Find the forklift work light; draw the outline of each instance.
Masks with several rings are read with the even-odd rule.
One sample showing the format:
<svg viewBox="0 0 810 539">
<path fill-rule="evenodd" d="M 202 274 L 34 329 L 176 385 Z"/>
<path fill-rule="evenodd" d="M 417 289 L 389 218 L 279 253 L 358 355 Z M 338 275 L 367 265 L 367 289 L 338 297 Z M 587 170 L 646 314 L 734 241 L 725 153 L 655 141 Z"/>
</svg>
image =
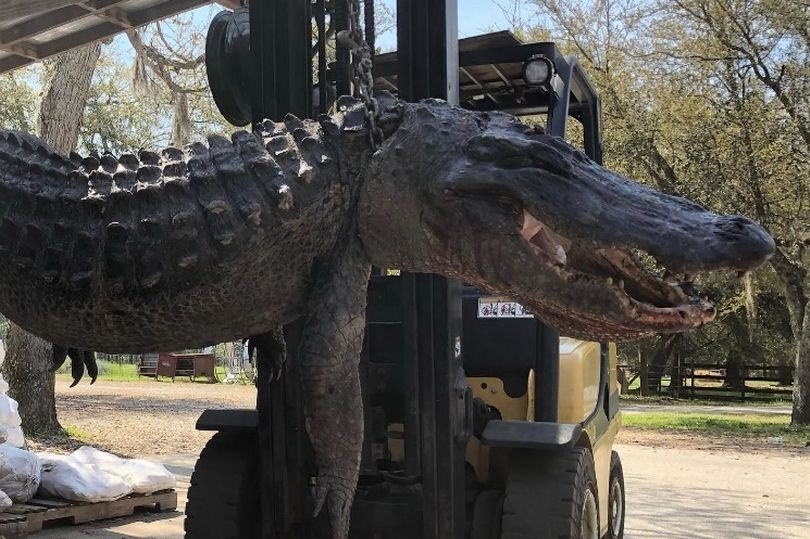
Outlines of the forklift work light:
<svg viewBox="0 0 810 539">
<path fill-rule="evenodd" d="M 527 85 L 532 86 L 544 86 L 548 84 L 554 74 L 554 64 L 550 59 L 543 55 L 538 54 L 530 57 L 523 65 L 523 78 Z"/>
</svg>

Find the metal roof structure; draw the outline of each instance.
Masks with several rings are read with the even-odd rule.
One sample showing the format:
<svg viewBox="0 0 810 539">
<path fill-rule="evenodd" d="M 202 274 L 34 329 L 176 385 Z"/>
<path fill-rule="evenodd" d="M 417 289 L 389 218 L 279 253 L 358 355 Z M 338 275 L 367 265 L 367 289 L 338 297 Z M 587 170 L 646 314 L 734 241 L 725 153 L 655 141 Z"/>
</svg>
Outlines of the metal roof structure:
<svg viewBox="0 0 810 539">
<path fill-rule="evenodd" d="M 91 43 L 212 2 L 211 0 L 0 0 L 0 74 L 44 59 L 62 52 Z M 232 9 L 240 6 L 240 0 L 216 0 L 219 4 Z"/>
<path fill-rule="evenodd" d="M 522 76 L 524 61 L 534 54 L 541 54 L 558 62 L 566 61 L 553 43 L 547 42 L 524 43 L 510 31 L 499 31 L 491 33 L 459 39 L 459 85 L 460 103 L 472 110 L 500 110 L 516 114 L 534 114 L 545 112 L 549 104 L 549 94 L 546 88 L 528 86 Z M 386 90 L 396 94 L 398 90 L 397 68 L 397 52 L 393 51 L 375 56 L 374 63 L 375 91 Z M 574 103 L 578 100 L 578 94 L 574 94 Z"/>
</svg>

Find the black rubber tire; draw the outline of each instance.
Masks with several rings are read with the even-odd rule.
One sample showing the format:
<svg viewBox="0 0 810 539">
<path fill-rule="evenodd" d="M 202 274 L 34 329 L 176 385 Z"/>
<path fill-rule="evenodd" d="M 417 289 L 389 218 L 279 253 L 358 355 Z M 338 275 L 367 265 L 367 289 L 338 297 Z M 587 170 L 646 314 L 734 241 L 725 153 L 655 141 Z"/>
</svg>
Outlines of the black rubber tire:
<svg viewBox="0 0 810 539">
<path fill-rule="evenodd" d="M 487 490 L 479 493 L 475 500 L 470 535 L 470 539 L 499 539 L 500 535 L 500 531 L 501 517 L 503 509 L 503 492 L 496 490 Z"/>
<path fill-rule="evenodd" d="M 592 454 L 587 448 L 575 448 L 568 451 L 551 453 L 516 451 L 510 456 L 509 474 L 504 501 L 501 539 L 578 539 L 582 538 L 583 508 L 587 490 L 592 493 L 596 507 L 597 537 L 599 524 L 597 484 Z"/>
<path fill-rule="evenodd" d="M 256 434 L 220 433 L 211 438 L 201 453 L 191 478 L 186 508 L 185 535 L 186 539 L 253 539 L 259 537 L 261 518 L 260 506 L 259 463 Z"/>
<path fill-rule="evenodd" d="M 612 451 L 611 458 L 609 486 L 608 509 L 608 532 L 606 536 L 607 539 L 623 539 L 626 510 L 626 502 L 623 470 L 620 458 L 616 451 Z M 616 527 L 619 529 L 614 529 L 613 515 L 614 491 L 614 482 L 617 482 L 621 493 L 620 524 Z"/>
</svg>

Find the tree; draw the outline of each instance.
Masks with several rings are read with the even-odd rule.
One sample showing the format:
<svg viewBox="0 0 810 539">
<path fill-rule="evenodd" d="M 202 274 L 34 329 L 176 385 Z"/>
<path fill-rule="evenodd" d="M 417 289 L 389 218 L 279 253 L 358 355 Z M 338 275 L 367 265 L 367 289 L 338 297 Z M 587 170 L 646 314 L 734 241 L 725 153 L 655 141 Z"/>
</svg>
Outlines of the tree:
<svg viewBox="0 0 810 539">
<path fill-rule="evenodd" d="M 795 354 L 796 374 L 793 421 L 798 424 L 810 424 L 810 293 L 808 249 L 810 242 L 810 217 L 807 179 L 810 174 L 810 30 L 807 5 L 787 0 L 534 0 L 541 20 L 550 26 L 555 37 L 580 57 L 603 97 L 607 165 L 636 177 L 648 177 L 661 190 L 686 196 L 719 211 L 745 214 L 762 223 L 776 239 L 778 249 L 767 270 L 759 271 L 744 289 L 730 277 L 704 278 L 700 284 L 720 294 L 712 299 L 723 306 L 717 324 L 688 335 L 684 350 L 707 348 L 733 364 L 756 353 Z M 757 308 L 760 294 L 768 294 L 778 282 L 784 301 L 768 301 L 767 309 Z M 790 337 L 786 342 L 779 321 L 789 319 Z"/>
<path fill-rule="evenodd" d="M 806 4 L 785 0 L 678 0 L 666 5 L 671 27 L 678 26 L 687 37 L 680 40 L 679 49 L 669 49 L 669 56 L 679 58 L 688 57 L 692 63 L 715 71 L 720 100 L 714 100 L 713 105 L 734 128 L 740 176 L 737 182 L 731 182 L 750 213 L 768 227 L 777 241 L 777 250 L 770 264 L 782 286 L 795 346 L 796 367 L 792 423 L 810 426 L 810 280 L 808 276 L 810 269 L 810 218 L 807 179 L 810 174 L 810 14 Z"/>
<path fill-rule="evenodd" d="M 7 336 L 7 354 L 2 371 L 9 384 L 9 395 L 19 402 L 23 429 L 27 436 L 62 433 L 56 414 L 54 387 L 55 378 L 52 369 L 52 344 L 26 332 L 14 324 L 10 324 Z M 93 73 L 100 54 L 101 43 L 95 43 L 82 48 L 64 53 L 58 56 L 53 63 L 52 75 L 45 90 L 40 107 L 37 124 L 40 136 L 55 150 L 66 154 L 75 148 L 78 138 L 78 132 Z"/>
<path fill-rule="evenodd" d="M 204 48 L 206 29 L 194 23 L 194 19 L 187 16 L 176 16 L 164 24 L 159 22 L 140 30 L 127 32 L 127 36 L 135 52 L 133 86 L 140 94 L 149 96 L 153 106 L 160 108 L 159 117 L 170 118 L 170 134 L 167 141 L 173 146 L 182 147 L 195 139 L 202 138 L 212 133 L 225 133 L 227 125 L 215 105 L 209 91 L 205 70 Z"/>
</svg>

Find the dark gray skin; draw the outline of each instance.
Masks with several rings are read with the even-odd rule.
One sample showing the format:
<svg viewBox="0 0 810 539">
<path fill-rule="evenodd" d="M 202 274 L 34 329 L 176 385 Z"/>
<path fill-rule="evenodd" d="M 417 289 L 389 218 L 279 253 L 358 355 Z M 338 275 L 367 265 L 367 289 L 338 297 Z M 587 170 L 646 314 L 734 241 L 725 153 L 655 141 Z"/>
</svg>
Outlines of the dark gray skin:
<svg viewBox="0 0 810 539">
<path fill-rule="evenodd" d="M 435 100 L 410 105 L 383 96 L 381 124 L 387 140 L 375 154 L 369 149 L 362 108 L 355 101 L 341 101 L 343 112 L 315 123 L 288 116 L 284 123 L 265 122 L 254 133 L 236 132 L 230 141 L 217 137 L 183 150 L 72 161 L 53 154 L 33 138 L 5 134 L 0 141 L 0 311 L 22 327 L 52 341 L 87 350 L 132 353 L 193 347 L 271 331 L 301 316 L 306 322 L 299 354 L 310 435 L 319 469 L 315 506 L 328 505 L 335 538 L 347 537 L 350 507 L 358 475 L 363 424 L 357 364 L 364 334 L 366 289 L 371 265 L 445 275 L 521 301 L 541 318 L 568 335 L 588 339 L 626 340 L 655 333 L 686 331 L 712 320 L 715 311 L 677 274 L 724 269 L 747 271 L 765 262 L 775 247 L 766 231 L 743 217 L 721 217 L 683 199 L 658 193 L 602 168 L 562 141 L 525 126 L 509 115 L 472 113 Z M 674 273 L 662 280 L 634 261 L 630 249 L 646 251 Z"/>
<path fill-rule="evenodd" d="M 98 375 L 98 366 L 96 360 L 95 353 L 91 351 L 85 351 L 54 344 L 52 348 L 53 371 L 57 371 L 69 356 L 71 363 L 71 373 L 73 381 L 70 387 L 76 386 L 84 375 L 86 369 L 91 381 L 90 382 L 91 386 L 96 380 Z"/>
</svg>

